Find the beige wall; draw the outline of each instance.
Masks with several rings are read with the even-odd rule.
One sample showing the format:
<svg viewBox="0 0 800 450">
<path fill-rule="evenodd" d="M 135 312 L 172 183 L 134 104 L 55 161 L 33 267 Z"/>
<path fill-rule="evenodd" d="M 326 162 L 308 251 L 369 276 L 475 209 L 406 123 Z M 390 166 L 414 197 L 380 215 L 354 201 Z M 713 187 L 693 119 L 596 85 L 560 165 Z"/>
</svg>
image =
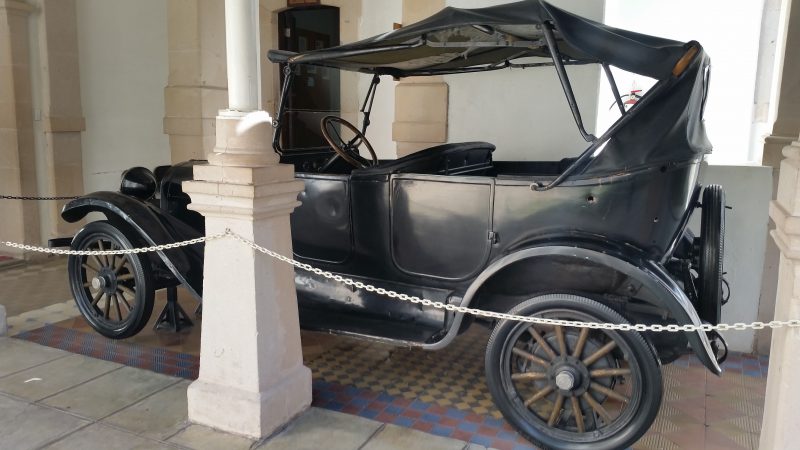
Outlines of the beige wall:
<svg viewBox="0 0 800 450">
<path fill-rule="evenodd" d="M 86 122 L 86 130 L 83 135 L 83 163 L 85 188 L 87 192 L 118 189 L 121 171 L 133 166 L 151 167 L 170 163 L 169 140 L 163 132 L 164 101 L 163 90 L 167 83 L 167 4 L 161 0 L 77 0 L 78 42 L 80 51 L 81 95 Z"/>
<path fill-rule="evenodd" d="M 497 160 L 526 160 L 555 161 L 580 154 L 588 145 L 579 134 L 554 68 L 545 68 L 518 70 L 503 70 L 481 74 L 451 75 L 445 78 L 450 87 L 450 116 L 448 142 L 485 141 L 495 144 L 497 148 L 493 156 Z M 601 71 L 598 65 L 569 66 L 567 70 L 585 126 L 590 133 L 595 132 Z M 556 6 L 597 21 L 603 21 L 604 1 L 551 0 Z M 447 0 L 449 6 L 470 8 L 506 3 L 506 0 Z"/>
</svg>

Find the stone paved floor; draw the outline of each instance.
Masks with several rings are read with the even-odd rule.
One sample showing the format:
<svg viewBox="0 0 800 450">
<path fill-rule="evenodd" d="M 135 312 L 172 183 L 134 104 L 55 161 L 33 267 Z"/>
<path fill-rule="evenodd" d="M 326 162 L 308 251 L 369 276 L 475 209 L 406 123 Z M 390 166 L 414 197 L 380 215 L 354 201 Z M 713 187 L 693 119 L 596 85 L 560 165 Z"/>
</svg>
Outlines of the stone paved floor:
<svg viewBox="0 0 800 450">
<path fill-rule="evenodd" d="M 257 449 L 273 450 L 292 449 L 418 449 L 478 450 L 487 448 L 454 439 L 441 437 L 347 414 L 313 407 L 275 437 L 258 442 L 187 422 L 186 391 L 188 381 L 10 338 L 0 338 L 0 450 L 55 449 L 109 450 L 146 449 Z"/>
<path fill-rule="evenodd" d="M 66 257 L 50 257 L 41 261 L 10 265 L 0 267 L 0 304 L 5 306 L 9 317 L 17 316 L 25 312 L 36 310 L 57 303 L 62 303 L 72 299 L 67 278 L 66 263 Z"/>
<path fill-rule="evenodd" d="M 315 371 L 315 404 L 329 411 L 343 412 L 354 418 L 376 419 L 391 429 L 395 425 L 436 434 L 499 448 L 523 447 L 495 410 L 485 390 L 480 363 L 468 364 L 463 361 L 480 361 L 486 332 L 477 327 L 459 340 L 452 349 L 434 353 L 324 335 L 303 333 L 305 362 Z M 726 371 L 721 379 L 710 374 L 690 356 L 664 368 L 665 396 L 659 416 L 650 431 L 635 445 L 634 449 L 753 449 L 757 448 L 766 378 L 766 359 L 734 354 L 724 367 Z M 148 326 L 138 337 L 121 342 L 109 341 L 92 332 L 79 317 L 73 301 L 47 301 L 43 295 L 28 305 L 53 304 L 9 317 L 10 333 L 25 335 L 37 342 L 51 340 L 50 345 L 108 360 L 82 364 L 90 375 L 108 368 L 104 364 L 137 366 L 191 379 L 196 376 L 200 324 L 191 331 L 178 334 L 153 333 Z M 44 271 L 47 275 L 39 278 L 57 291 L 65 286 L 65 280 L 46 264 L 30 266 L 9 276 L 10 270 L 0 271 L 2 285 L 20 284 L 13 299 L 20 303 L 19 296 L 38 295 L 35 289 L 26 291 L 32 272 Z M 62 381 L 50 381 L 44 392 L 51 403 L 37 406 L 65 408 L 56 394 L 75 379 L 67 375 Z M 4 391 L 3 385 L 14 380 L 14 375 L 4 372 L 6 360 L 0 354 L 0 391 L 12 396 L 20 394 Z M 66 373 L 81 357 L 64 358 L 65 371 L 54 365 L 54 373 Z M 168 393 L 185 402 L 183 391 L 173 392 L 179 384 Z M 0 303 L 9 301 L 8 289 L 0 291 Z M 194 304 L 183 299 L 182 304 L 190 311 Z M 457 379 L 465 383 L 441 383 L 446 379 Z M 159 394 L 151 400 L 161 404 Z M 94 416 L 109 412 L 101 409 Z"/>
</svg>

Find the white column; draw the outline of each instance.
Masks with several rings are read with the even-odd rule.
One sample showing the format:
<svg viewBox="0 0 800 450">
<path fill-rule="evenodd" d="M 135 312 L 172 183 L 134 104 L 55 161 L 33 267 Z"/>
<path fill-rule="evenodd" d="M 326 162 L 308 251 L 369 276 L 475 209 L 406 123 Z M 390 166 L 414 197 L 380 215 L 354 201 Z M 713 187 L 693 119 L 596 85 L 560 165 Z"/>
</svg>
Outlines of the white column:
<svg viewBox="0 0 800 450">
<path fill-rule="evenodd" d="M 770 215 L 776 225 L 776 229 L 771 232 L 780 251 L 778 283 L 775 312 L 775 319 L 784 320 L 800 318 L 800 137 L 799 139 L 783 149 L 783 154 L 786 158 L 781 164 L 777 199 L 771 202 Z M 800 357 L 800 329 L 774 329 L 772 337 L 766 395 L 759 449 L 785 449 L 797 447 L 797 432 L 800 428 L 800 417 L 797 413 L 797 402 L 800 397 Z"/>
<path fill-rule="evenodd" d="M 227 110 L 220 111 L 216 121 L 217 126 L 215 150 L 208 158 L 211 164 L 223 166 L 237 166 L 256 167 L 278 163 L 279 159 L 271 148 L 272 125 L 267 120 L 267 114 L 260 110 L 260 73 L 258 0 L 225 0 L 226 44 L 229 106 Z"/>
<path fill-rule="evenodd" d="M 311 403 L 311 371 L 303 365 L 293 268 L 259 253 L 238 242 L 228 239 L 208 242 L 205 248 L 202 334 L 199 378 L 190 385 L 187 394 L 190 421 L 257 439 L 269 435 L 306 409 Z M 226 0 L 226 13 L 229 109 L 220 112 L 216 122 L 216 145 L 207 165 L 194 167 L 194 181 L 185 182 L 183 189 L 193 200 L 189 207 L 205 215 L 206 234 L 216 234 L 228 229 L 261 245 L 287 255 L 292 255 L 289 215 L 298 204 L 297 197 L 304 184 L 294 179 L 294 166 L 280 164 L 271 148 L 272 128 L 263 111 L 257 111 L 259 95 L 253 84 L 260 80 L 258 60 L 258 12 L 256 0 Z"/>
<path fill-rule="evenodd" d="M 259 19 L 258 0 L 225 0 L 226 41 L 227 45 L 227 65 L 229 88 L 229 109 L 235 111 L 254 111 L 260 109 L 260 91 L 259 25 Z"/>
</svg>

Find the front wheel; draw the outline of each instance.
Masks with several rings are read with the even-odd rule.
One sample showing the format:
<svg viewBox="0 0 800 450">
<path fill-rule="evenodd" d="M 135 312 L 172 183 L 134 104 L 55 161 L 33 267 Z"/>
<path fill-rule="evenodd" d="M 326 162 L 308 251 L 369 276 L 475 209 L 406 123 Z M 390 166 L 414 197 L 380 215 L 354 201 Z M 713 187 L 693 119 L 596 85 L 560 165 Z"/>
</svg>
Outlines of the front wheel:
<svg viewBox="0 0 800 450">
<path fill-rule="evenodd" d="M 551 449 L 590 449 L 594 450 L 626 448 L 635 442 L 647 431 L 657 415 L 662 397 L 662 381 L 659 365 L 653 352 L 640 333 L 632 331 L 599 330 L 535 324 L 505 320 L 497 324 L 488 342 L 485 362 L 487 382 L 494 401 L 508 422 L 527 438 L 541 447 Z M 627 322 L 621 315 L 599 302 L 578 296 L 556 294 L 532 298 L 513 308 L 510 314 L 553 319 L 620 324 Z"/>
<path fill-rule="evenodd" d="M 154 290 L 150 265 L 146 254 L 72 256 L 68 257 L 68 271 L 71 290 L 80 311 L 89 324 L 100 334 L 113 339 L 123 339 L 137 334 L 147 323 L 152 312 L 154 300 Z M 110 223 L 103 221 L 88 223 L 73 239 L 72 250 L 82 250 L 95 251 L 131 249 L 138 240 L 133 239 L 131 231 L 127 234 Z"/>
</svg>

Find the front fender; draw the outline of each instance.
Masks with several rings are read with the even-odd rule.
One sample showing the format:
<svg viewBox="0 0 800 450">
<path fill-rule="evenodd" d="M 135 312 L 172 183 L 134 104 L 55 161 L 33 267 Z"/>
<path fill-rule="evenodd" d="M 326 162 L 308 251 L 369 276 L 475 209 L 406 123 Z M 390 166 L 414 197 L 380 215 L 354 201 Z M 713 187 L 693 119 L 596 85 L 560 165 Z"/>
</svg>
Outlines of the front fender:
<svg viewBox="0 0 800 450">
<path fill-rule="evenodd" d="M 86 195 L 66 204 L 61 213 L 62 218 L 68 222 L 77 222 L 91 212 L 102 212 L 110 221 L 119 220 L 127 224 L 150 246 L 161 245 L 201 237 L 200 233 L 164 214 L 160 210 L 137 199 L 115 192 L 102 191 Z M 174 276 L 200 301 L 202 291 L 202 275 L 203 253 L 202 248 L 191 248 L 197 246 L 189 246 L 181 248 L 155 252 Z"/>
<path fill-rule="evenodd" d="M 702 323 L 689 299 L 680 287 L 660 264 L 646 258 L 638 258 L 634 251 L 626 252 L 609 248 L 593 248 L 577 246 L 573 245 L 548 245 L 519 250 L 496 261 L 481 273 L 468 288 L 461 302 L 461 306 L 469 306 L 479 289 L 494 275 L 504 268 L 526 259 L 553 256 L 564 256 L 588 260 L 594 263 L 605 266 L 624 274 L 639 282 L 653 294 L 661 307 L 667 310 L 679 325 L 688 324 L 701 325 Z M 722 371 L 715 358 L 706 334 L 702 331 L 686 332 L 687 339 L 698 358 L 712 372 L 719 375 Z M 450 331 L 459 330 L 463 314 L 457 313 Z"/>
</svg>

